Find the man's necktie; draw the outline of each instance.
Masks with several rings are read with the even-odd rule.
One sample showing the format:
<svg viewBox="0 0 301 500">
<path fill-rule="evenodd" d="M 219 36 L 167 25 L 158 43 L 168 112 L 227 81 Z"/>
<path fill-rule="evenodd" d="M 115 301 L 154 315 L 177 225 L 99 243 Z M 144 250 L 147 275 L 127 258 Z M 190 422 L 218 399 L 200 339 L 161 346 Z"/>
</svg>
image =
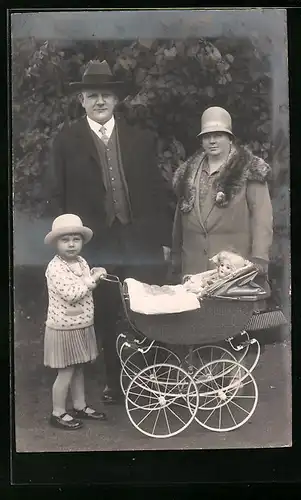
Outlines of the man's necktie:
<svg viewBox="0 0 301 500">
<path fill-rule="evenodd" d="M 99 131 L 101 132 L 102 136 L 101 138 L 103 142 L 107 145 L 109 141 L 109 137 L 107 136 L 106 129 L 104 126 L 102 126 Z"/>
</svg>

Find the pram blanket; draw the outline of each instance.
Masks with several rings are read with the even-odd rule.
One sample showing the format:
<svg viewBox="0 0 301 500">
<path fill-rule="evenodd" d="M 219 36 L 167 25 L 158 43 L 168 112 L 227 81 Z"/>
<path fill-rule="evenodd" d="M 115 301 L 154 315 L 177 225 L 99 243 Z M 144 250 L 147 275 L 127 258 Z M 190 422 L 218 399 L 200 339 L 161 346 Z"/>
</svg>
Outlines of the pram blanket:
<svg viewBox="0 0 301 500">
<path fill-rule="evenodd" d="M 196 295 L 191 292 L 187 291 L 183 285 L 166 285 L 162 286 L 145 284 L 132 278 L 128 278 L 123 282 L 126 284 L 129 297 L 130 305 L 131 310 L 138 313 L 151 315 L 175 313 L 194 310 L 200 308 L 200 303 Z"/>
</svg>

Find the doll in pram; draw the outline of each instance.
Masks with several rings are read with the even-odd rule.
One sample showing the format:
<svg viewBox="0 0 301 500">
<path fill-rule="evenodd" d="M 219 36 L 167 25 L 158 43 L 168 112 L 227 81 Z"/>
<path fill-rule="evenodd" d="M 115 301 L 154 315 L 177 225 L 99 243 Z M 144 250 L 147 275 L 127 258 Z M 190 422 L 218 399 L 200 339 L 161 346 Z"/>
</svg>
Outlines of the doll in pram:
<svg viewBox="0 0 301 500">
<path fill-rule="evenodd" d="M 246 423 L 252 417 L 258 402 L 258 389 L 253 373 L 260 357 L 260 343 L 250 335 L 253 331 L 269 328 L 287 323 L 282 311 L 276 307 L 270 309 L 266 307 L 267 292 L 255 282 L 258 271 L 253 265 L 246 265 L 227 276 L 210 284 L 194 306 L 192 302 L 180 312 L 157 313 L 147 303 L 152 301 L 153 295 L 141 297 L 142 288 L 138 289 L 133 288 L 133 280 L 128 279 L 122 284 L 117 276 L 109 275 L 104 279 L 115 282 L 119 287 L 128 331 L 120 333 L 115 344 L 121 363 L 120 384 L 125 397 L 125 405 L 128 417 L 135 428 L 145 435 L 156 438 L 169 438 L 183 431 L 194 421 L 208 430 L 222 432 L 234 430 Z M 135 302 L 137 291 L 140 299 Z"/>
</svg>

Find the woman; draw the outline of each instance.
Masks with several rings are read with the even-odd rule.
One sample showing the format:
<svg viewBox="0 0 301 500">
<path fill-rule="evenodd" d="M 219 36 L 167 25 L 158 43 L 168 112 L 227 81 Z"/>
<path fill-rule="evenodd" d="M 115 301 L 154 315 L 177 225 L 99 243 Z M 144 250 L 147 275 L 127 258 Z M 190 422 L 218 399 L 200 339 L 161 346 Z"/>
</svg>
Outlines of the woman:
<svg viewBox="0 0 301 500">
<path fill-rule="evenodd" d="M 209 259 L 221 251 L 231 249 L 255 263 L 263 275 L 268 271 L 269 251 L 272 242 L 273 230 L 272 207 L 267 182 L 271 169 L 264 160 L 252 154 L 246 147 L 236 145 L 232 131 L 232 118 L 224 108 L 212 107 L 204 111 L 201 120 L 201 133 L 202 147 L 175 171 L 173 183 L 178 200 L 174 224 L 172 259 L 174 265 L 181 275 L 199 273 L 212 268 Z"/>
</svg>

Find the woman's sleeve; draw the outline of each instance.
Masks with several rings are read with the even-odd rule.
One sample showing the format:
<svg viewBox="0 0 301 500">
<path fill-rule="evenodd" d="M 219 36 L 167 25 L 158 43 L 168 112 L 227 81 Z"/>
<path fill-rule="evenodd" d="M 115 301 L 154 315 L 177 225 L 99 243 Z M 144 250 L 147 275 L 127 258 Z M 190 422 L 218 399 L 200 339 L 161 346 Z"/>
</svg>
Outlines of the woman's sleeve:
<svg viewBox="0 0 301 500">
<path fill-rule="evenodd" d="M 69 303 L 75 303 L 82 299 L 90 290 L 90 287 L 81 280 L 70 274 L 63 271 L 54 266 L 47 270 L 46 276 L 48 283 L 48 287 L 52 288 L 65 300 Z"/>
<path fill-rule="evenodd" d="M 269 260 L 269 251 L 272 244 L 273 236 L 273 214 L 271 201 L 267 183 L 261 183 L 253 181 L 249 181 L 247 187 L 247 201 L 250 213 L 250 225 L 252 246 L 251 255 L 252 257 L 264 260 L 268 262 Z"/>
</svg>

